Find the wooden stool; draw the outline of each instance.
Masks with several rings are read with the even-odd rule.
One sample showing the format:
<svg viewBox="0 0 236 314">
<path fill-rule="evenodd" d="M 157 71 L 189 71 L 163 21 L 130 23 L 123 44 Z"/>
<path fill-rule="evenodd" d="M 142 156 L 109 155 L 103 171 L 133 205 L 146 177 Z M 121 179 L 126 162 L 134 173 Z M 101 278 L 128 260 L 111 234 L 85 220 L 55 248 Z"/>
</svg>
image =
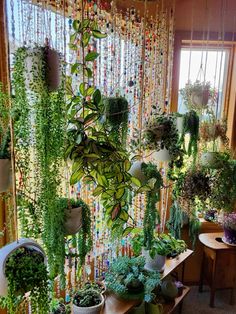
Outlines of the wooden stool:
<svg viewBox="0 0 236 314">
<path fill-rule="evenodd" d="M 201 269 L 201 273 L 199 287 L 199 292 L 202 292 L 203 280 L 206 279 L 206 281 L 210 287 L 210 306 L 214 308 L 214 301 L 215 293 L 216 289 L 231 289 L 230 305 L 234 303 L 234 291 L 236 284 L 236 247 L 230 246 L 223 243 L 222 240 L 223 233 L 221 232 L 219 233 L 208 233 L 200 234 L 199 237 L 200 242 L 204 245 L 202 264 Z"/>
</svg>

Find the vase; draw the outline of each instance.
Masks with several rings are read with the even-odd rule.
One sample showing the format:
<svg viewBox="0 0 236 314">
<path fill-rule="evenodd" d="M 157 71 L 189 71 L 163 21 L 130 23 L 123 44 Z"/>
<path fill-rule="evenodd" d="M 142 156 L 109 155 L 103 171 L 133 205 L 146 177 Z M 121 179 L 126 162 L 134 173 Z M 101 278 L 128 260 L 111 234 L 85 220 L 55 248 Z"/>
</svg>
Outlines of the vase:
<svg viewBox="0 0 236 314">
<path fill-rule="evenodd" d="M 217 169 L 221 167 L 222 165 L 222 161 L 219 156 L 221 154 L 218 152 L 205 152 L 204 154 L 203 152 L 200 158 L 200 164 L 205 167 L 212 169 Z"/>
<path fill-rule="evenodd" d="M 145 269 L 152 271 L 156 271 L 163 272 L 165 267 L 166 257 L 167 256 L 163 256 L 156 254 L 153 259 L 152 256 L 151 258 L 149 251 L 143 248 L 142 250 L 142 254 L 145 258 Z"/>
<path fill-rule="evenodd" d="M 25 238 L 22 238 L 17 241 L 11 243 L 5 246 L 0 249 L 0 296 L 6 296 L 7 294 L 7 288 L 8 284 L 7 283 L 7 279 L 5 273 L 5 265 L 7 260 L 10 255 L 18 249 L 22 247 L 32 248 L 33 249 L 39 252 L 44 256 L 44 260 L 45 264 L 47 263 L 46 256 L 43 250 L 39 244 L 38 244 L 33 240 Z"/>
<path fill-rule="evenodd" d="M 61 84 L 61 76 L 62 76 L 60 64 L 60 54 L 55 50 L 47 47 L 46 50 L 46 57 L 47 71 L 46 76 L 47 84 L 49 91 L 56 91 L 59 87 Z"/>
<path fill-rule="evenodd" d="M 133 163 L 129 171 L 129 172 L 132 176 L 136 178 L 140 181 L 143 186 L 147 180 L 147 179 L 143 172 L 142 171 L 142 166 L 143 162 L 141 161 L 137 161 Z"/>
<path fill-rule="evenodd" d="M 153 153 L 152 156 L 154 160 L 154 161 L 161 162 L 169 162 L 171 159 L 169 152 L 169 150 L 168 150 L 164 147 L 165 148 Z"/>
<path fill-rule="evenodd" d="M 224 243 L 234 246 L 236 246 L 236 230 L 235 230 L 228 228 L 224 227 L 224 234 L 223 239 L 222 239 Z"/>
<path fill-rule="evenodd" d="M 78 207 L 76 208 L 67 208 L 65 212 L 66 216 L 65 225 L 65 235 L 73 235 L 77 233 L 80 229 L 82 225 L 82 207 Z"/>
<path fill-rule="evenodd" d="M 101 303 L 97 305 L 89 307 L 82 307 L 76 306 L 74 303 L 73 306 L 73 313 L 76 314 L 100 314 L 102 310 L 104 303 L 104 298 L 102 294 L 100 295 L 101 299 Z"/>
<path fill-rule="evenodd" d="M 0 159 L 0 193 L 2 193 L 8 191 L 10 187 L 11 181 L 11 161 L 8 159 Z"/>
</svg>

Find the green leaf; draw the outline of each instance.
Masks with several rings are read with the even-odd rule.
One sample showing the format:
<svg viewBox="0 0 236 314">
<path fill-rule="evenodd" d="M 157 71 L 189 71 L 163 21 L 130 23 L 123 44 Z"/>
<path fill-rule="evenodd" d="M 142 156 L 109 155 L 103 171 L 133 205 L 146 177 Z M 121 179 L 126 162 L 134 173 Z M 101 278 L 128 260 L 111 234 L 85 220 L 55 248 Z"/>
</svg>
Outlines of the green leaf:
<svg viewBox="0 0 236 314">
<path fill-rule="evenodd" d="M 99 55 L 100 54 L 94 51 L 91 52 L 89 52 L 85 57 L 85 61 L 94 61 Z"/>
<path fill-rule="evenodd" d="M 92 86 L 90 87 L 86 90 L 86 94 L 87 96 L 91 96 L 94 92 L 95 88 L 96 87 Z"/>
<path fill-rule="evenodd" d="M 105 38 L 107 37 L 107 34 L 102 33 L 98 30 L 93 30 L 92 33 L 94 37 L 98 39 Z"/>
<path fill-rule="evenodd" d="M 103 187 L 101 186 L 97 186 L 93 192 L 93 196 L 99 196 L 103 191 Z"/>
<path fill-rule="evenodd" d="M 70 184 L 73 185 L 79 182 L 82 177 L 84 176 L 84 172 L 82 168 L 80 171 L 75 171 L 71 176 L 70 180 Z"/>
<path fill-rule="evenodd" d="M 70 43 L 69 44 L 69 48 L 72 50 L 77 50 L 77 45 Z"/>
<path fill-rule="evenodd" d="M 73 44 L 76 38 L 77 34 L 75 33 L 74 33 L 70 35 L 70 43 L 72 43 Z"/>
<path fill-rule="evenodd" d="M 72 167 L 72 171 L 73 173 L 77 171 L 78 169 L 79 171 L 81 167 L 83 164 L 83 163 L 82 159 L 77 159 L 79 160 L 74 161 Z"/>
<path fill-rule="evenodd" d="M 82 139 L 82 135 L 80 134 L 78 134 L 76 141 L 77 144 L 79 145 L 81 143 Z"/>
<path fill-rule="evenodd" d="M 81 83 L 79 87 L 79 92 L 80 90 L 81 95 L 85 97 L 86 96 L 85 89 L 85 83 Z"/>
<path fill-rule="evenodd" d="M 81 24 L 79 20 L 74 20 L 72 26 L 75 31 L 79 31 L 81 27 Z"/>
<path fill-rule="evenodd" d="M 131 162 L 129 160 L 125 160 L 124 165 L 125 171 L 129 171 L 129 170 L 131 167 Z"/>
<path fill-rule="evenodd" d="M 135 177 L 131 177 L 130 180 L 131 178 L 132 183 L 139 187 L 141 187 L 141 182 L 139 181 L 140 180 Z"/>
<path fill-rule="evenodd" d="M 125 237 L 130 234 L 133 230 L 135 228 L 131 227 L 126 227 L 128 228 L 125 228 L 123 232 L 123 236 Z"/>
<path fill-rule="evenodd" d="M 125 193 L 125 189 L 118 189 L 118 190 L 115 194 L 116 199 L 118 200 L 122 198 Z"/>
<path fill-rule="evenodd" d="M 147 186 L 144 186 L 140 187 L 137 191 L 137 193 L 150 192 L 152 190 L 151 187 Z"/>
<path fill-rule="evenodd" d="M 128 213 L 124 210 L 121 210 L 119 217 L 121 219 L 125 221 L 127 221 L 129 217 Z"/>
<path fill-rule="evenodd" d="M 78 68 L 80 64 L 81 63 L 76 63 L 72 65 L 71 68 L 71 74 L 77 73 L 78 72 Z"/>
<path fill-rule="evenodd" d="M 82 24 L 82 28 L 88 28 L 90 24 L 90 19 L 84 19 Z"/>
<path fill-rule="evenodd" d="M 108 184 L 107 180 L 105 176 L 101 175 L 98 174 L 97 176 L 97 180 L 99 184 L 103 186 L 107 186 Z"/>
<path fill-rule="evenodd" d="M 88 78 L 92 78 L 93 74 L 93 73 L 91 69 L 87 67 L 85 70 L 86 72 L 86 74 Z"/>
<path fill-rule="evenodd" d="M 87 158 L 99 158 L 100 156 L 94 153 L 90 153 L 92 154 L 84 154 L 83 156 Z"/>
<path fill-rule="evenodd" d="M 93 119 L 97 117 L 97 114 L 95 113 L 91 113 L 89 114 L 85 117 L 84 122 L 85 125 L 90 122 L 94 120 Z"/>
<path fill-rule="evenodd" d="M 82 43 L 83 47 L 87 47 L 88 44 L 90 40 L 91 36 L 88 32 L 85 32 L 82 37 Z"/>
<path fill-rule="evenodd" d="M 99 89 L 96 89 L 96 90 L 93 95 L 93 100 L 96 105 L 98 105 L 101 101 L 101 93 Z"/>
</svg>

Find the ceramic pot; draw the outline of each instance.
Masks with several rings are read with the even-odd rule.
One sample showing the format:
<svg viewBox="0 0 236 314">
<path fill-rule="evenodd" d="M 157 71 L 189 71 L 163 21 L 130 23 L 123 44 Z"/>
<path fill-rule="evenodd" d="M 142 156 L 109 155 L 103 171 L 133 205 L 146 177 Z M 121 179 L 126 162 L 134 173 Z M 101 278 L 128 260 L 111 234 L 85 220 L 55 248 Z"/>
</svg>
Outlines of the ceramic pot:
<svg viewBox="0 0 236 314">
<path fill-rule="evenodd" d="M 163 314 L 163 308 L 162 304 L 159 304 L 147 303 L 147 313 L 150 314 Z"/>
<path fill-rule="evenodd" d="M 142 254 L 145 258 L 145 269 L 152 271 L 156 271 L 163 272 L 165 267 L 166 257 L 167 256 L 163 256 L 156 254 L 153 259 L 152 257 L 151 257 L 148 250 L 145 250 L 143 247 L 142 252 Z"/>
<path fill-rule="evenodd" d="M 65 234 L 68 235 L 73 235 L 77 233 L 80 229 L 82 225 L 82 207 L 76 207 L 78 208 L 74 208 L 66 209 L 66 213 L 65 230 Z"/>
<path fill-rule="evenodd" d="M 165 148 L 153 153 L 152 156 L 155 161 L 162 162 L 167 162 L 171 160 L 170 153 L 169 155 L 169 150 L 168 150 L 164 147 Z"/>
<path fill-rule="evenodd" d="M 8 191 L 10 187 L 11 181 L 11 161 L 8 159 L 0 159 L 0 193 L 2 193 Z"/>
<path fill-rule="evenodd" d="M 138 306 L 136 306 L 131 309 L 131 311 L 129 311 L 129 314 L 145 314 L 145 302 L 143 302 Z"/>
<path fill-rule="evenodd" d="M 7 294 L 7 279 L 5 275 L 5 264 L 8 258 L 13 252 L 22 247 L 32 248 L 33 249 L 41 253 L 44 257 L 45 265 L 46 263 L 46 256 L 43 250 L 39 244 L 38 244 L 33 240 L 25 238 L 22 238 L 17 241 L 11 243 L 7 245 L 0 249 L 0 296 L 6 296 Z"/>
<path fill-rule="evenodd" d="M 219 152 L 204 152 L 206 153 L 202 153 L 200 160 L 200 164 L 205 167 L 207 167 L 213 169 L 217 169 L 221 167 L 222 166 L 222 162 L 219 157 Z"/>
<path fill-rule="evenodd" d="M 74 304 L 73 305 L 73 313 L 76 314 L 100 314 L 102 310 L 104 303 L 104 299 L 103 295 L 99 295 L 101 296 L 101 303 L 97 305 L 90 307 L 79 307 Z"/>
<path fill-rule="evenodd" d="M 178 289 L 174 282 L 171 280 L 164 280 L 161 285 L 161 291 L 163 296 L 169 299 L 175 299 L 173 298 L 177 297 L 178 293 Z"/>
<path fill-rule="evenodd" d="M 129 172 L 132 176 L 136 178 L 144 185 L 147 180 L 146 176 L 143 173 L 141 167 L 143 162 L 141 161 L 137 161 L 133 163 L 129 171 Z"/>
<path fill-rule="evenodd" d="M 184 125 L 184 118 L 182 115 L 181 117 L 177 117 L 176 120 L 176 127 L 179 133 L 181 134 L 183 133 Z"/>
<path fill-rule="evenodd" d="M 47 72 L 46 74 L 47 84 L 49 91 L 56 91 L 59 87 L 61 84 L 61 76 L 60 61 L 60 57 L 59 53 L 55 50 L 48 48 L 46 48 L 46 54 Z"/>
<path fill-rule="evenodd" d="M 224 226 L 224 235 L 222 240 L 227 244 L 231 245 L 236 246 L 236 230 L 234 230 L 229 228 L 225 228 Z"/>
</svg>

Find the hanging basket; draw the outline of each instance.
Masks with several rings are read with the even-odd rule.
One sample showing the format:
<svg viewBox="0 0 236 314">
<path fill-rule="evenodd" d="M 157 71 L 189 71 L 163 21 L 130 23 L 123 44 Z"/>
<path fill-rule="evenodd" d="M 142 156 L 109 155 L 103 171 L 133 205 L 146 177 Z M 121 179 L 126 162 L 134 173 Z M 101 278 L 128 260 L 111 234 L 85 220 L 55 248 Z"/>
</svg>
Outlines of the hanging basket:
<svg viewBox="0 0 236 314">
<path fill-rule="evenodd" d="M 46 79 L 49 91 L 56 91 L 59 87 L 61 84 L 61 77 L 60 54 L 55 50 L 48 48 L 46 48 L 46 60 L 47 68 Z"/>
<path fill-rule="evenodd" d="M 33 240 L 25 238 L 23 238 L 11 243 L 7 245 L 0 249 L 0 296 L 6 296 L 7 294 L 7 288 L 8 284 L 7 283 L 7 279 L 5 273 L 5 265 L 8 258 L 13 252 L 22 247 L 32 248 L 33 249 L 39 252 L 44 256 L 44 261 L 46 265 L 46 256 L 43 250 L 39 244 L 38 244 Z"/>
<path fill-rule="evenodd" d="M 152 156 L 154 160 L 154 161 L 161 162 L 167 162 L 171 161 L 171 159 L 170 155 L 169 150 L 168 150 L 164 147 L 165 148 L 153 153 Z"/>
<path fill-rule="evenodd" d="M 148 250 L 145 250 L 143 247 L 142 252 L 142 256 L 146 257 L 145 258 L 145 269 L 152 271 L 156 271 L 163 272 L 165 268 L 166 256 L 163 256 L 156 254 L 153 259 L 152 257 L 151 257 Z"/>
<path fill-rule="evenodd" d="M 82 207 L 76 207 L 78 208 L 74 208 L 66 209 L 66 213 L 65 230 L 65 235 L 73 235 L 77 233 L 80 229 L 82 225 Z"/>
<path fill-rule="evenodd" d="M 134 177 L 138 179 L 141 183 L 141 184 L 145 184 L 147 181 L 147 179 L 142 170 L 142 163 L 144 162 L 140 161 L 135 161 L 137 162 L 134 162 L 129 171 L 130 174 Z"/>
<path fill-rule="evenodd" d="M 2 193 L 8 191 L 10 187 L 11 181 L 11 161 L 8 159 L 0 159 L 0 193 Z"/>
<path fill-rule="evenodd" d="M 201 91 L 192 91 L 191 96 L 191 100 L 193 104 L 196 108 L 202 109 L 206 108 L 209 101 L 209 89 L 204 89 Z"/>
<path fill-rule="evenodd" d="M 101 303 L 97 305 L 89 307 L 80 307 L 73 304 L 73 313 L 76 314 L 100 314 L 104 305 L 104 298 L 102 294 L 100 294 Z"/>
</svg>

